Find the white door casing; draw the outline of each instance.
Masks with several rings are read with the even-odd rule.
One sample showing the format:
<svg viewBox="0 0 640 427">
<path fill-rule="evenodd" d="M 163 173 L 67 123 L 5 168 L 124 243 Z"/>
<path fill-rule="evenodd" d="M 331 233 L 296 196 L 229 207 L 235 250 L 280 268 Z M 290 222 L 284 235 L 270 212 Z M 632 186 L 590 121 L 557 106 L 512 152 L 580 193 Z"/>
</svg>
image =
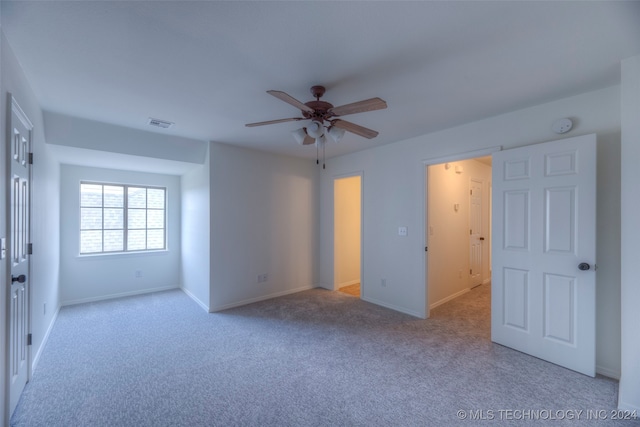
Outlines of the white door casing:
<svg viewBox="0 0 640 427">
<path fill-rule="evenodd" d="M 11 98 L 11 109 L 10 138 L 8 147 L 10 167 L 8 167 L 10 188 L 10 216 L 9 251 L 10 255 L 9 266 L 11 277 L 10 295 L 8 299 L 9 325 L 9 362 L 8 371 L 9 387 L 9 415 L 14 411 L 29 375 L 30 348 L 28 344 L 30 304 L 29 300 L 30 252 L 30 189 L 32 124 L 13 98 Z"/>
<path fill-rule="evenodd" d="M 502 151 L 493 155 L 492 296 L 492 341 L 591 376 L 595 376 L 595 341 L 596 185 L 596 135 L 588 135 Z"/>
<path fill-rule="evenodd" d="M 482 268 L 483 262 L 482 255 L 483 251 L 482 222 L 482 181 L 473 178 L 470 180 L 469 201 L 469 229 L 470 261 L 470 277 L 469 286 L 474 287 L 482 284 Z"/>
</svg>

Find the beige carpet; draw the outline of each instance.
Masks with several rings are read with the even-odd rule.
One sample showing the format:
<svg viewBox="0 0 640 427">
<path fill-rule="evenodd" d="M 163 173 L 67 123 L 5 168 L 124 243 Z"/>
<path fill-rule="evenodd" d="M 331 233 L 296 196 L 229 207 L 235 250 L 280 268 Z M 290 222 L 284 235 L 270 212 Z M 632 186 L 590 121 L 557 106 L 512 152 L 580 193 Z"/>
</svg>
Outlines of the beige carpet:
<svg viewBox="0 0 640 427">
<path fill-rule="evenodd" d="M 253 427 L 346 426 L 352 427 L 477 426 L 581 426 L 638 425 L 635 421 L 620 424 L 609 418 L 616 407 L 618 382 L 601 377 L 591 378 L 490 342 L 490 286 L 483 285 L 433 310 L 431 319 L 423 320 L 363 301 L 341 292 L 313 289 L 215 313 L 207 313 L 182 292 L 175 290 L 119 299 L 62 307 L 39 362 L 11 420 L 10 426 L 156 427 L 161 426 Z M 599 411 L 610 416 L 605 420 L 586 419 L 586 410 Z M 582 419 L 560 418 L 569 411 L 582 411 Z"/>
</svg>

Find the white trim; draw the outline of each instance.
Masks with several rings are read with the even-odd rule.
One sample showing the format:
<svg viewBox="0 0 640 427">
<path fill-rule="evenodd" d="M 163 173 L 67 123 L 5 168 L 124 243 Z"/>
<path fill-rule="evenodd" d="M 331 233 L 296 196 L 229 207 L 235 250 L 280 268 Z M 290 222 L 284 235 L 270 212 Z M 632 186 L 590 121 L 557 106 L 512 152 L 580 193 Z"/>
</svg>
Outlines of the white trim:
<svg viewBox="0 0 640 427">
<path fill-rule="evenodd" d="M 371 298 L 362 296 L 361 300 L 377 305 L 396 311 L 416 317 L 423 319 L 427 318 L 424 313 L 420 313 L 415 311 L 406 309 L 405 307 L 401 307 Z"/>
<path fill-rule="evenodd" d="M 474 158 L 487 156 L 502 150 L 502 146 L 496 146 L 483 149 L 475 150 L 444 156 L 433 158 L 423 159 L 422 162 L 425 165 L 433 165 L 455 161 L 474 159 Z"/>
<path fill-rule="evenodd" d="M 35 372 L 39 359 L 42 354 L 43 350 L 45 347 L 55 323 L 56 323 L 59 312 L 60 312 L 61 306 L 58 306 L 45 333 L 45 334 L 36 354 L 33 359 L 32 364 L 32 373 Z"/>
<path fill-rule="evenodd" d="M 637 417 L 640 417 L 640 407 L 635 405 L 620 401 L 618 403 L 618 409 L 624 411 L 635 412 Z"/>
<path fill-rule="evenodd" d="M 14 96 L 10 93 L 11 99 L 11 112 L 16 113 L 16 116 L 21 120 L 23 125 L 30 131 L 32 131 L 34 127 L 32 123 L 17 102 Z"/>
<path fill-rule="evenodd" d="M 467 160 L 490 155 L 496 152 L 502 151 L 502 146 L 494 146 L 481 149 L 468 151 L 450 155 L 424 159 L 422 161 L 422 196 L 423 200 L 422 207 L 422 217 L 421 228 L 423 243 L 422 248 L 428 248 L 429 244 L 427 233 L 428 211 L 428 170 L 429 166 L 444 163 L 456 161 Z M 430 317 L 429 291 L 428 274 L 428 261 L 429 253 L 425 250 L 425 254 L 422 258 L 423 265 L 422 272 L 422 283 L 424 283 L 424 291 L 425 313 L 424 318 Z M 440 302 L 433 305 L 435 308 Z"/>
<path fill-rule="evenodd" d="M 602 375 L 606 377 L 611 378 L 618 380 L 620 379 L 620 372 L 621 371 L 612 369 L 598 365 L 596 365 L 596 373 Z"/>
<path fill-rule="evenodd" d="M 248 299 L 232 303 L 211 307 L 210 312 L 216 312 L 245 305 L 270 299 L 304 291 L 314 289 L 314 286 L 309 285 L 285 291 L 278 292 L 258 297 Z"/>
<path fill-rule="evenodd" d="M 126 292 L 119 293 L 87 298 L 80 299 L 67 301 L 63 301 L 61 304 L 62 306 L 66 306 L 99 301 L 112 299 L 131 296 L 140 295 L 150 293 L 160 292 L 181 288 L 177 285 L 172 286 L 168 286 L 164 287 L 152 288 L 141 290 Z"/>
<path fill-rule="evenodd" d="M 471 289 L 472 288 L 466 288 L 440 300 L 437 302 L 432 304 L 429 308 L 431 310 L 439 306 L 456 298 L 464 294 L 468 293 Z"/>
<path fill-rule="evenodd" d="M 184 287 L 180 285 L 180 289 L 188 296 L 193 300 L 202 308 L 207 312 L 209 312 L 209 307 L 197 298 L 194 294 Z"/>
</svg>

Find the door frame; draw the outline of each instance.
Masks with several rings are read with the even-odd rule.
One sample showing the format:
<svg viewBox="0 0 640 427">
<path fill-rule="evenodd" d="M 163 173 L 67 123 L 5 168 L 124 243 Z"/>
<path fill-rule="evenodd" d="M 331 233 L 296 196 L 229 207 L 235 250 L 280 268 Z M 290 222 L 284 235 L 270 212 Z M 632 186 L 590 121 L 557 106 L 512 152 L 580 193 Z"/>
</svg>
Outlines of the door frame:
<svg viewBox="0 0 640 427">
<path fill-rule="evenodd" d="M 360 298 L 362 299 L 365 293 L 364 274 L 364 170 L 357 171 L 332 176 L 332 196 L 331 200 L 332 208 L 332 228 L 331 241 L 332 255 L 331 262 L 333 274 L 332 275 L 333 284 L 332 286 L 333 290 L 338 290 L 338 284 L 336 280 L 335 251 L 335 182 L 340 179 L 355 177 L 360 177 Z"/>
<path fill-rule="evenodd" d="M 428 235 L 428 170 L 429 166 L 450 162 L 474 159 L 474 158 L 488 156 L 503 149 L 502 146 L 494 146 L 481 149 L 467 151 L 449 155 L 425 159 L 422 160 L 422 193 L 423 201 L 422 226 L 423 246 L 425 249 L 425 254 L 422 258 L 423 266 L 422 270 L 423 278 L 423 282 L 425 285 L 425 318 L 430 318 L 429 288 L 428 277 L 428 259 L 429 253 L 428 248 L 429 244 Z"/>
</svg>

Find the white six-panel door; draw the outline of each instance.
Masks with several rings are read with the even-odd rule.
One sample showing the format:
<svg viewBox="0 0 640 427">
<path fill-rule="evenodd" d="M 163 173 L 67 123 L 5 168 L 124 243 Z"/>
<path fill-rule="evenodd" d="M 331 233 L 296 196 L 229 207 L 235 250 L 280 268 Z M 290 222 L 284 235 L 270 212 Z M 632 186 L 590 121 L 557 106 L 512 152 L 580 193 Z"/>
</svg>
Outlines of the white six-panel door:
<svg viewBox="0 0 640 427">
<path fill-rule="evenodd" d="M 502 151 L 493 155 L 493 180 L 492 341 L 591 376 L 595 375 L 595 282 L 596 245 L 596 135 L 589 135 Z"/>
<path fill-rule="evenodd" d="M 9 150 L 10 214 L 10 232 L 9 236 L 11 281 L 9 301 L 9 383 L 9 414 L 13 412 L 28 379 L 30 354 L 28 345 L 29 323 L 29 292 L 30 270 L 29 266 L 30 258 L 29 248 L 30 236 L 30 160 L 31 142 L 33 125 L 12 97 L 11 112 Z"/>
<path fill-rule="evenodd" d="M 482 182 L 471 178 L 470 183 L 470 195 L 469 204 L 470 208 L 469 215 L 470 261 L 470 276 L 469 287 L 474 287 L 482 284 L 482 267 L 483 263 L 482 256 L 483 252 L 482 247 L 483 241 L 482 232 Z"/>
</svg>

